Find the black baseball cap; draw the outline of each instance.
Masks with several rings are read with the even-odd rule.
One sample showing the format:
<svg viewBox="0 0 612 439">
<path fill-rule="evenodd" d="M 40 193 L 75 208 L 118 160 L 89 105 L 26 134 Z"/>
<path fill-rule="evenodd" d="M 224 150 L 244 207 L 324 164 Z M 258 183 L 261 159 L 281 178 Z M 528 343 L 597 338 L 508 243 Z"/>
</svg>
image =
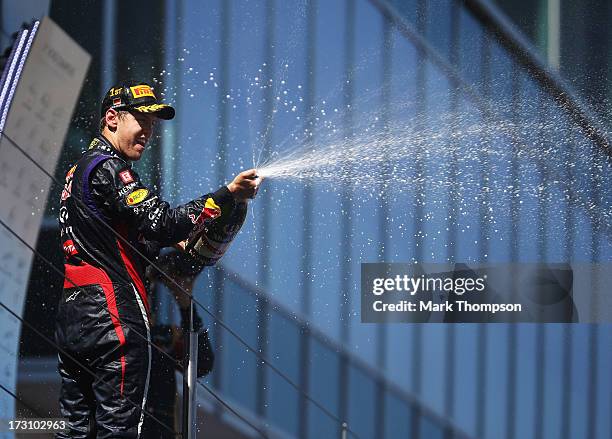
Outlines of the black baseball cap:
<svg viewBox="0 0 612 439">
<path fill-rule="evenodd" d="M 142 113 L 150 113 L 161 119 L 168 120 L 172 119 L 175 115 L 175 110 L 172 106 L 158 102 L 151 86 L 145 83 L 134 83 L 132 84 L 126 83 L 111 87 L 106 93 L 101 106 L 101 117 L 105 116 L 107 110 L 111 108 L 118 110 L 125 110 L 136 111 Z"/>
</svg>

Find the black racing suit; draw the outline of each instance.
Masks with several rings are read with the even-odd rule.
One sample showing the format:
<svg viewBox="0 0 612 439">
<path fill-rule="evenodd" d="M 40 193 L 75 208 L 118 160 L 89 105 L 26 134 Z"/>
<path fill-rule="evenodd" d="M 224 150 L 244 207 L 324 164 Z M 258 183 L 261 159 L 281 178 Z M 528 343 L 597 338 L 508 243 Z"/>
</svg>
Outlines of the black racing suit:
<svg viewBox="0 0 612 439">
<path fill-rule="evenodd" d="M 73 358 L 59 352 L 59 370 L 62 380 L 60 408 L 69 425 L 67 434 L 60 433 L 57 437 L 139 438 L 142 426 L 149 382 L 151 355 L 148 296 L 143 282 L 146 263 L 131 246 L 149 257 L 155 257 L 161 247 L 172 245 L 187 238 L 193 229 L 214 221 L 223 212 L 246 211 L 244 203 L 236 203 L 226 187 L 173 209 L 150 190 L 144 186 L 128 161 L 121 157 L 105 138 L 100 136 L 93 140 L 88 150 L 68 173 L 60 204 L 59 218 L 65 262 L 64 292 L 60 300 L 56 325 L 56 340 L 60 348 Z M 76 362 L 95 373 L 95 377 Z"/>
</svg>

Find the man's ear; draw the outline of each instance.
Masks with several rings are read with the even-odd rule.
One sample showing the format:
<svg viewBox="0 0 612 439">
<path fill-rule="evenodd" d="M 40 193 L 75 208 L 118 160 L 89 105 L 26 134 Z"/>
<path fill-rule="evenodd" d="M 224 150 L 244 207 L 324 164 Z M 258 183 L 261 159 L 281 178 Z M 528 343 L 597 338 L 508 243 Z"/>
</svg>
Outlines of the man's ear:
<svg viewBox="0 0 612 439">
<path fill-rule="evenodd" d="M 119 113 L 114 109 L 110 108 L 106 111 L 105 116 L 106 124 L 108 128 L 112 131 L 115 131 L 117 127 L 119 119 Z"/>
</svg>

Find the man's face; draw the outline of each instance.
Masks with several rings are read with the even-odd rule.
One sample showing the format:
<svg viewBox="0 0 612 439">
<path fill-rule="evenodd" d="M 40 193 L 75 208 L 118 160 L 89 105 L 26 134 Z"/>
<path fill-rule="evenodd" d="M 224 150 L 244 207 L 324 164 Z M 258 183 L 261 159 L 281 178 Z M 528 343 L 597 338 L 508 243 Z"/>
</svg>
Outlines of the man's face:
<svg viewBox="0 0 612 439">
<path fill-rule="evenodd" d="M 153 115 L 132 111 L 123 113 L 120 117 L 117 113 L 115 137 L 117 149 L 128 159 L 132 161 L 136 161 L 140 159 L 147 143 L 152 135 L 154 123 L 156 119 Z"/>
</svg>

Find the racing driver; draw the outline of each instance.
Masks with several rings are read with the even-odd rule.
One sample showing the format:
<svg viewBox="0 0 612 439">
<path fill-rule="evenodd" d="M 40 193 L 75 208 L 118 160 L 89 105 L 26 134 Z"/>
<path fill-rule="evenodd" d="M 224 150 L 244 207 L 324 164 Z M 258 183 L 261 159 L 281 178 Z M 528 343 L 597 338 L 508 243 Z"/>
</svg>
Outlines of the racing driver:
<svg viewBox="0 0 612 439">
<path fill-rule="evenodd" d="M 139 438 L 142 426 L 149 382 L 151 353 L 149 320 L 150 304 L 143 280 L 146 264 L 140 254 L 154 258 L 161 247 L 177 245 L 187 239 L 192 231 L 213 223 L 222 215 L 244 220 L 244 215 L 231 215 L 237 210 L 244 210 L 248 199 L 256 195 L 258 182 L 255 170 L 243 171 L 226 186 L 173 209 L 142 183 L 130 164 L 140 159 L 151 136 L 154 122 L 158 119 L 171 120 L 175 114 L 174 108 L 158 101 L 151 87 L 142 83 L 125 83 L 112 87 L 106 94 L 101 107 L 100 135 L 93 139 L 88 149 L 68 173 L 60 204 L 59 219 L 65 263 L 64 291 L 60 300 L 56 325 L 56 340 L 62 351 L 59 355 L 59 370 L 61 377 L 60 410 L 68 425 L 67 431 L 57 434 L 58 438 Z M 220 246 L 215 259 L 215 246 L 208 245 L 209 261 L 218 259 L 227 246 Z M 227 242 L 231 237 L 220 236 L 216 240 Z M 238 227 L 231 225 L 224 230 L 235 231 Z"/>
</svg>

